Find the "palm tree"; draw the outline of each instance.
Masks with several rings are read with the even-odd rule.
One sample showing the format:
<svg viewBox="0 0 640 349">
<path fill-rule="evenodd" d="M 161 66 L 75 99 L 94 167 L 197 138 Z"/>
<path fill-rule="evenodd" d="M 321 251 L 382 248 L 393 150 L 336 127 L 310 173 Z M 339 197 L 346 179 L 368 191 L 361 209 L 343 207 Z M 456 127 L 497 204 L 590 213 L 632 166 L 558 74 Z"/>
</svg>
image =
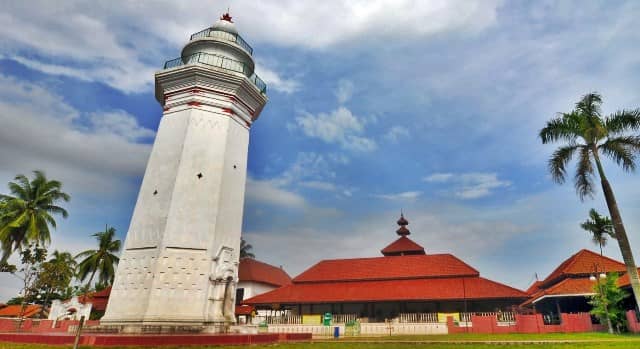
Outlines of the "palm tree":
<svg viewBox="0 0 640 349">
<path fill-rule="evenodd" d="M 589 219 L 580 224 L 581 228 L 591 233 L 592 241 L 597 245 L 599 245 L 601 257 L 603 254 L 603 246 L 605 246 L 607 242 L 607 235 L 608 235 L 615 239 L 615 234 L 613 230 L 613 225 L 609 217 L 600 215 L 593 207 L 589 212 Z M 597 265 L 594 265 L 596 268 L 594 277 L 596 278 L 598 293 L 599 291 L 599 301 L 597 304 L 601 306 L 607 324 L 608 333 L 613 334 L 613 328 L 610 316 L 606 296 L 605 298 L 606 293 L 603 290 L 602 285 L 599 279 L 600 275 L 598 275 Z M 606 272 L 604 269 L 600 272 Z"/>
<path fill-rule="evenodd" d="M 90 273 L 90 277 L 87 286 L 88 287 L 92 284 L 95 274 L 98 273 L 100 283 L 111 284 L 115 276 L 115 266 L 119 263 L 119 259 L 115 254 L 121 249 L 121 240 L 113 240 L 116 232 L 115 228 L 106 226 L 104 232 L 99 232 L 92 235 L 98 240 L 98 249 L 94 250 L 87 250 L 79 254 L 74 258 L 84 258 L 78 265 L 78 278 L 83 282 Z"/>
<path fill-rule="evenodd" d="M 636 157 L 640 150 L 640 136 L 628 135 L 628 131 L 637 131 L 640 127 L 640 109 L 619 111 L 606 117 L 602 116 L 601 108 L 602 100 L 598 93 L 591 93 L 582 97 L 572 112 L 561 113 L 555 118 L 549 121 L 539 134 L 543 144 L 561 141 L 566 143 L 555 151 L 549 161 L 549 169 L 554 180 L 559 183 L 564 183 L 567 175 L 567 166 L 575 154 L 578 161 L 574 181 L 577 193 L 582 202 L 587 197 L 593 197 L 595 192 L 594 176 L 595 178 L 594 164 L 597 171 L 610 215 L 619 247 L 629 275 L 636 303 L 640 306 L 640 281 L 630 245 L 612 188 L 605 174 L 600 158 L 601 154 L 611 159 L 627 171 L 634 171 Z"/>
<path fill-rule="evenodd" d="M 253 249 L 253 246 L 245 241 L 244 238 L 241 238 L 240 251 L 240 258 L 255 258 L 255 255 L 251 252 L 249 251 Z"/>
<path fill-rule="evenodd" d="M 615 233 L 613 229 L 613 225 L 609 217 L 605 216 L 601 216 L 596 210 L 592 208 L 589 212 L 589 219 L 580 224 L 581 228 L 585 230 L 591 234 L 594 244 L 598 245 L 600 249 L 600 254 L 603 255 L 603 248 L 607 243 L 607 235 L 615 239 Z"/>
<path fill-rule="evenodd" d="M 64 208 L 56 205 L 61 200 L 66 202 L 70 199 L 69 195 L 61 191 L 62 186 L 61 182 L 54 180 L 48 180 L 43 171 L 34 171 L 35 177 L 30 181 L 26 176 L 21 174 L 15 177 L 15 181 L 8 184 L 11 195 L 0 194 L 0 243 L 3 253 L 1 261 L 6 261 L 12 252 L 22 248 L 31 243 L 35 243 L 45 246 L 51 241 L 50 227 L 56 228 L 56 222 L 53 216 L 58 214 L 67 219 L 68 213 Z"/>
<path fill-rule="evenodd" d="M 62 252 L 55 250 L 52 254 L 52 258 L 48 262 L 56 265 L 65 266 L 65 268 L 59 270 L 63 270 L 65 278 L 67 277 L 70 279 L 74 277 L 77 264 L 73 256 L 70 252 Z"/>
</svg>

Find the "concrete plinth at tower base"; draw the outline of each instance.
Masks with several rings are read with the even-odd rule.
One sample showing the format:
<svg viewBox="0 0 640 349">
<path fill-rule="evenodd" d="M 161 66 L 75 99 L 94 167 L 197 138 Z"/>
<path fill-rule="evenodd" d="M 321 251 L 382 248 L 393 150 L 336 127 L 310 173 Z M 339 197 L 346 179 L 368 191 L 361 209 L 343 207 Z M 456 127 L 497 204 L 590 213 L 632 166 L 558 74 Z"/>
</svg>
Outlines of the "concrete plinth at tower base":
<svg viewBox="0 0 640 349">
<path fill-rule="evenodd" d="M 96 326 L 87 326 L 84 330 L 85 333 L 107 333 L 130 334 L 222 334 L 229 333 L 231 323 L 209 323 L 205 324 L 199 323 L 175 323 L 153 322 L 136 322 L 132 323 L 102 323 Z"/>
<path fill-rule="evenodd" d="M 81 336 L 79 344 L 86 346 L 180 346 L 201 345 L 237 345 L 270 344 L 290 342 L 311 341 L 311 333 L 261 334 L 201 334 L 86 334 Z M 0 333 L 0 342 L 27 343 L 62 345 L 70 345 L 74 343 L 75 336 L 71 334 L 49 333 Z"/>
</svg>

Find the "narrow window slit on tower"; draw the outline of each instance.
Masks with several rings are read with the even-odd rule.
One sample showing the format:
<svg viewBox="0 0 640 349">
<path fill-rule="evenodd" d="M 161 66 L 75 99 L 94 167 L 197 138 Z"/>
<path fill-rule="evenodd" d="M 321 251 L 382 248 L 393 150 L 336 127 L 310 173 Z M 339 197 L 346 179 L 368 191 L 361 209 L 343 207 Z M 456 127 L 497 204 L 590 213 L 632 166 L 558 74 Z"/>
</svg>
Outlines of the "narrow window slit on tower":
<svg viewBox="0 0 640 349">
<path fill-rule="evenodd" d="M 158 191 L 156 190 L 154 190 L 153 195 L 157 195 L 158 193 Z"/>
<path fill-rule="evenodd" d="M 198 179 L 200 179 L 204 176 L 203 175 L 202 173 L 198 173 L 197 175 Z"/>
<path fill-rule="evenodd" d="M 233 165 L 233 168 L 236 169 L 238 167 L 235 165 Z"/>
</svg>

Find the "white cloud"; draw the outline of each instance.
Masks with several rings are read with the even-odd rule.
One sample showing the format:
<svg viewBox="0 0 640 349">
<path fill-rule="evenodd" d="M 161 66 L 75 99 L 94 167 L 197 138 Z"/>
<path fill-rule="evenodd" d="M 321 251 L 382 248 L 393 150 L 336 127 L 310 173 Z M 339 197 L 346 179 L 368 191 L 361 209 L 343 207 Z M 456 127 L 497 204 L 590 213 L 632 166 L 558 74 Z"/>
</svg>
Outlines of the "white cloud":
<svg viewBox="0 0 640 349">
<path fill-rule="evenodd" d="M 450 180 L 454 175 L 450 173 L 435 173 L 431 175 L 424 178 L 425 181 L 430 182 L 445 182 Z"/>
<path fill-rule="evenodd" d="M 397 143 L 399 141 L 403 138 L 407 138 L 411 135 L 408 129 L 404 127 L 400 126 L 392 126 L 384 136 L 385 139 L 393 143 Z"/>
<path fill-rule="evenodd" d="M 137 119 L 132 115 L 122 110 L 114 110 L 107 112 L 98 112 L 90 114 L 90 119 L 94 132 L 102 134 L 111 134 L 119 136 L 129 141 L 136 141 L 142 139 L 147 139 L 155 137 L 155 132 L 139 125 Z"/>
<path fill-rule="evenodd" d="M 267 85 L 268 89 L 273 89 L 277 91 L 289 94 L 293 93 L 299 90 L 301 85 L 297 80 L 291 79 L 286 79 L 282 77 L 275 71 L 264 66 L 258 64 L 255 69 L 258 76 L 264 80 Z"/>
<path fill-rule="evenodd" d="M 246 198 L 250 205 L 256 203 L 261 204 L 274 205 L 289 208 L 302 208 L 307 205 L 306 201 L 302 196 L 282 188 L 277 182 L 270 180 L 257 180 L 247 177 L 246 194 Z"/>
<path fill-rule="evenodd" d="M 352 96 L 354 91 L 354 84 L 350 80 L 342 79 L 337 83 L 339 84 L 334 92 L 339 104 L 343 104 L 349 100 Z"/>
<path fill-rule="evenodd" d="M 389 200 L 400 201 L 413 201 L 415 200 L 422 195 L 422 192 L 418 191 L 408 191 L 404 192 L 391 194 L 381 194 L 371 195 L 378 198 L 380 198 Z"/>
<path fill-rule="evenodd" d="M 507 187 L 511 185 L 511 181 L 502 180 L 498 179 L 498 175 L 495 173 L 465 173 L 461 174 L 443 173 L 435 173 L 422 179 L 425 181 L 435 183 L 453 183 L 454 187 L 454 195 L 459 198 L 464 199 L 475 199 L 491 195 L 495 189 Z"/>
<path fill-rule="evenodd" d="M 126 190 L 130 190 L 129 185 L 122 182 L 142 175 L 151 146 L 134 142 L 138 137 L 153 137 L 153 131 L 138 126 L 134 117 L 121 111 L 109 112 L 102 114 L 84 115 L 65 103 L 61 97 L 46 90 L 41 86 L 0 75 L 0 115 L 2 147 L 0 147 L 0 174 L 10 178 L 17 173 L 27 173 L 35 169 L 45 169 L 50 176 L 62 180 L 67 187 L 78 193 L 91 193 L 102 192 L 112 194 Z M 134 128 L 116 130 L 113 125 L 114 117 Z M 99 121 L 99 115 L 104 115 L 105 119 Z"/>
<path fill-rule="evenodd" d="M 333 183 L 321 181 L 306 181 L 298 183 L 300 186 L 312 189 L 320 190 L 325 191 L 336 191 L 337 188 L 335 184 Z"/>
<path fill-rule="evenodd" d="M 77 0 L 59 1 L 34 0 L 29 2 L 14 1 L 6 4 L 0 17 L 0 40 L 9 56 L 32 68 L 51 74 L 70 76 L 84 80 L 99 81 L 128 93 L 151 89 L 153 71 L 161 67 L 160 61 L 178 56 L 180 47 L 186 43 L 190 35 L 212 24 L 226 8 L 226 4 L 210 4 L 197 1 L 156 1 L 152 2 L 96 1 L 89 3 Z M 352 2 L 329 1 L 319 5 L 313 2 L 285 1 L 256 3 L 247 0 L 234 2 L 232 12 L 240 32 L 250 44 L 262 43 L 320 49 L 348 42 L 357 42 L 373 37 L 388 39 L 423 37 L 447 32 L 476 33 L 495 23 L 498 1 L 452 1 L 436 0 L 428 2 L 396 1 Z M 301 86 L 294 80 L 282 78 L 271 70 L 261 67 L 258 73 L 277 90 L 287 93 L 295 92 Z M 27 50 L 35 51 L 37 55 L 22 55 Z"/>
<path fill-rule="evenodd" d="M 290 125 L 290 128 L 300 128 L 307 137 L 319 139 L 327 143 L 334 144 L 339 144 L 342 148 L 358 152 L 369 152 L 375 150 L 377 146 L 376 142 L 371 139 L 362 136 L 365 124 L 363 120 L 354 115 L 350 110 L 342 106 L 330 113 L 320 113 L 316 115 L 306 113 L 295 118 L 295 125 Z"/>
</svg>

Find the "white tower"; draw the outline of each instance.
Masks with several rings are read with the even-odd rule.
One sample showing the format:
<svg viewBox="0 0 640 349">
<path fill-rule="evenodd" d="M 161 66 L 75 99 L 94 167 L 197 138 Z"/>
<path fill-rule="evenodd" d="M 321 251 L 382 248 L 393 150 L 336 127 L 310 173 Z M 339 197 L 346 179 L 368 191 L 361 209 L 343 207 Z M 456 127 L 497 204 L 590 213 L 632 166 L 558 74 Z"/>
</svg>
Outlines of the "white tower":
<svg viewBox="0 0 640 349">
<path fill-rule="evenodd" d="M 165 107 L 139 193 L 105 315 L 101 322 L 106 325 L 133 325 L 126 329 L 149 325 L 170 326 L 199 326 L 224 325 L 234 322 L 234 305 L 246 176 L 249 130 L 267 101 L 265 83 L 255 75 L 251 48 L 239 35 L 229 15 L 225 15 L 211 27 L 192 35 L 179 58 L 166 62 L 163 70 L 155 73 L 156 99 Z"/>
</svg>

